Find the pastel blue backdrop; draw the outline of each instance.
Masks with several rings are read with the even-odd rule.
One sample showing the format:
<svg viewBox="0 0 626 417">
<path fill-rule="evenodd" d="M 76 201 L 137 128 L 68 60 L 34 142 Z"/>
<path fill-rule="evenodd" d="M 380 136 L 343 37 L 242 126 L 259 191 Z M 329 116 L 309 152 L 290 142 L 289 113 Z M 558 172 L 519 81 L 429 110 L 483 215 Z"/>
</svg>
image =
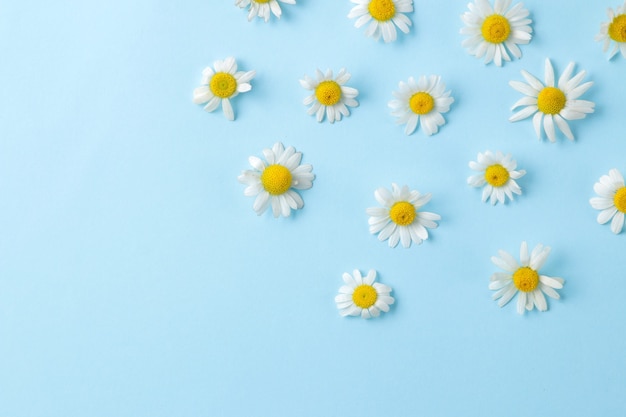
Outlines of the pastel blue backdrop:
<svg viewBox="0 0 626 417">
<path fill-rule="evenodd" d="M 615 235 L 599 224 L 589 203 L 596 180 L 614 167 L 626 173 L 624 101 L 626 61 L 621 55 L 609 62 L 595 38 L 608 7 L 618 7 L 620 1 L 527 0 L 535 35 L 520 59 L 500 67 L 485 65 L 462 49 L 461 14 L 467 10 L 467 0 L 415 1 L 412 32 L 393 44 L 372 41 L 346 17 L 353 4 L 346 0 L 298 0 L 297 6 L 284 5 L 282 20 L 247 22 L 247 13 L 229 1 L 81 1 L 1 0 L 0 5 L 0 353 L 0 417 L 147 416 L 221 417 L 266 416 L 626 416 L 626 234 Z M 597 103 L 595 114 L 570 124 L 577 140 L 538 141 L 529 120 L 510 124 L 510 106 L 522 96 L 507 85 L 525 69 L 542 78 L 545 58 L 550 57 L 559 73 L 572 60 L 596 83 L 584 97 Z M 236 178 L 248 165 L 247 158 L 278 141 L 297 147 L 317 175 L 313 188 L 302 193 L 306 207 L 287 220 L 256 215 Z M 517 315 L 514 302 L 500 310 L 487 287 L 495 267 L 489 260 L 500 248 L 517 255 L 522 240 L 552 246 L 552 254 L 541 272 L 566 279 L 561 301 L 549 300 L 549 312 Z M 394 182 L 434 195 L 426 208 L 443 216 L 438 229 L 420 246 L 392 249 L 369 234 L 365 209 L 376 204 L 373 191 Z M 440 133 L 428 138 L 420 131 L 406 137 L 386 108 L 399 81 L 423 74 L 440 74 L 456 100 Z M 317 123 L 300 102 L 308 94 L 297 81 L 317 68 L 347 69 L 354 75 L 349 84 L 360 90 L 360 107 L 338 124 Z M 237 120 L 229 123 L 220 111 L 207 113 L 190 101 L 204 66 L 233 55 L 244 69 L 257 70 L 252 91 L 233 100 Z M 503 207 L 480 203 L 480 191 L 467 186 L 468 162 L 485 150 L 511 152 L 528 174 L 519 181 L 525 194 Z M 345 271 L 377 269 L 381 281 L 393 287 L 397 303 L 379 319 L 340 318 L 333 300 Z"/>
</svg>

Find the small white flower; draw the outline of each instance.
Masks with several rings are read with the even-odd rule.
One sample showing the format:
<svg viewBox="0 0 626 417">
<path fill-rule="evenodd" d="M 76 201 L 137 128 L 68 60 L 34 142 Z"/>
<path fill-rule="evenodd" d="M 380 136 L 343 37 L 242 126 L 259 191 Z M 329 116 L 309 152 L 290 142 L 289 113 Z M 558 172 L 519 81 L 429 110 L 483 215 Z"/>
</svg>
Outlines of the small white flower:
<svg viewBox="0 0 626 417">
<path fill-rule="evenodd" d="M 358 90 L 344 85 L 352 76 L 343 67 L 334 79 L 333 73 L 329 68 L 324 74 L 318 69 L 316 69 L 316 80 L 306 75 L 299 81 L 302 87 L 308 90 L 312 90 L 314 92 L 303 100 L 303 104 L 312 106 L 306 111 L 310 115 L 315 114 L 318 122 L 322 122 L 325 114 L 330 123 L 341 120 L 342 116 L 349 116 L 350 112 L 347 106 L 352 107 L 358 106 L 358 102 L 356 98 L 358 95 Z"/>
<path fill-rule="evenodd" d="M 595 40 L 603 42 L 603 51 L 607 52 L 613 40 L 614 44 L 615 43 L 609 55 L 608 60 L 614 57 L 619 50 L 624 58 L 626 57 L 626 0 L 623 5 L 617 7 L 615 11 L 608 7 L 607 14 L 610 21 L 601 23 L 600 33 L 596 35 Z"/>
<path fill-rule="evenodd" d="M 406 185 L 401 188 L 393 182 L 391 191 L 383 187 L 377 189 L 374 194 L 376 199 L 383 207 L 368 208 L 366 212 L 370 217 L 368 221 L 370 233 L 377 234 L 380 241 L 388 240 L 389 247 L 396 247 L 400 241 L 405 248 L 411 247 L 411 241 L 420 244 L 428 238 L 427 228 L 435 228 L 439 225 L 434 221 L 441 220 L 440 216 L 434 213 L 419 211 L 421 207 L 430 201 L 432 194 L 421 195 L 418 191 L 410 190 Z"/>
<path fill-rule="evenodd" d="M 385 43 L 391 42 L 397 39 L 396 26 L 405 34 L 409 33 L 411 21 L 404 13 L 409 13 L 413 11 L 413 0 L 349 0 L 353 3 L 358 5 L 351 9 L 348 15 L 350 19 L 356 18 L 355 27 L 359 28 L 369 23 L 365 33 L 366 36 L 379 40 L 381 35 Z"/>
<path fill-rule="evenodd" d="M 611 231 L 616 234 L 620 233 L 623 229 L 626 210 L 626 188 L 623 175 L 616 169 L 611 169 L 608 175 L 604 175 L 600 177 L 599 182 L 595 183 L 594 190 L 599 196 L 590 199 L 590 203 L 593 208 L 601 211 L 598 215 L 597 220 L 599 224 L 604 224 L 611 220 Z"/>
<path fill-rule="evenodd" d="M 515 122 L 527 118 L 534 114 L 533 123 L 537 135 L 541 140 L 542 123 L 543 119 L 543 129 L 551 142 L 556 142 L 555 124 L 568 139 L 573 140 L 573 135 L 566 120 L 574 120 L 586 118 L 586 114 L 593 113 L 595 104 L 590 101 L 578 99 L 593 85 L 593 81 L 580 84 L 586 74 L 584 70 L 572 77 L 575 63 L 570 62 L 555 86 L 555 74 L 550 59 L 545 60 L 545 84 L 524 70 L 520 71 L 528 84 L 517 81 L 510 81 L 509 85 L 516 90 L 526 95 L 512 106 L 511 111 L 521 106 L 525 107 L 510 117 L 508 121 Z"/>
<path fill-rule="evenodd" d="M 479 58 L 485 57 L 485 65 L 493 61 L 498 66 L 502 66 L 502 62 L 511 60 L 507 50 L 515 57 L 519 59 L 522 55 L 519 45 L 528 44 L 532 37 L 532 29 L 529 25 L 533 22 L 528 18 L 530 12 L 523 7 L 523 3 L 517 3 L 511 8 L 511 0 L 496 0 L 493 8 L 487 0 L 478 0 L 468 4 L 469 11 L 460 16 L 466 25 L 459 33 L 471 36 L 463 41 L 462 46 L 468 48 L 469 53 Z"/>
<path fill-rule="evenodd" d="M 352 276 L 348 273 L 343 274 L 343 280 L 346 285 L 340 287 L 339 293 L 335 298 L 336 304 L 341 316 L 360 316 L 365 319 L 380 316 L 380 311 L 389 312 L 389 306 L 396 302 L 390 294 L 392 290 L 389 286 L 376 282 L 376 270 L 370 270 L 366 276 L 362 277 L 361 272 L 355 269 Z"/>
<path fill-rule="evenodd" d="M 423 131 L 428 135 L 432 135 L 438 132 L 439 126 L 445 125 L 445 120 L 441 113 L 447 113 L 454 100 L 450 95 L 450 91 L 445 92 L 445 85 L 440 76 L 431 75 L 431 77 L 421 76 L 417 82 L 413 77 L 409 77 L 408 82 L 399 82 L 399 91 L 394 91 L 393 94 L 396 99 L 390 101 L 388 105 L 392 110 L 391 114 L 398 118 L 396 124 L 406 124 L 405 134 L 410 135 L 416 130 L 419 122 Z"/>
<path fill-rule="evenodd" d="M 254 156 L 249 156 L 249 163 L 255 169 L 243 171 L 237 180 L 249 186 L 243 191 L 245 196 L 257 196 L 253 208 L 260 216 L 271 205 L 274 217 L 288 217 L 291 211 L 302 208 L 304 203 L 300 195 L 293 189 L 302 190 L 311 188 L 314 177 L 311 164 L 304 164 L 300 165 L 302 154 L 298 152 L 291 146 L 285 149 L 282 143 L 278 142 L 271 148 L 262 150 L 266 161 Z"/>
<path fill-rule="evenodd" d="M 248 21 L 250 21 L 256 16 L 263 19 L 267 23 L 270 18 L 270 12 L 280 19 L 282 12 L 279 1 L 286 4 L 296 4 L 296 0 L 235 0 L 235 5 L 241 8 L 244 8 L 249 6 Z"/>
<path fill-rule="evenodd" d="M 498 201 L 504 204 L 507 196 L 511 200 L 513 200 L 513 193 L 521 195 L 521 190 L 515 180 L 520 178 L 526 174 L 525 170 L 516 170 L 517 164 L 512 158 L 511 154 L 504 155 L 498 150 L 495 155 L 491 151 L 487 151 L 483 154 L 478 152 L 477 161 L 471 161 L 468 166 L 473 170 L 481 173 L 471 176 L 467 180 L 468 184 L 473 187 L 484 187 L 482 195 L 482 201 L 485 202 L 490 199 L 492 205 L 495 205 Z"/>
<path fill-rule="evenodd" d="M 563 288 L 564 279 L 539 274 L 538 270 L 543 266 L 550 252 L 550 248 L 538 244 L 529 255 L 527 243 L 522 241 L 520 252 L 520 260 L 519 264 L 509 253 L 502 250 L 498 252 L 499 257 L 493 256 L 491 259 L 494 264 L 507 272 L 496 272 L 491 276 L 489 289 L 497 292 L 491 297 L 495 300 L 499 299 L 498 304 L 501 308 L 505 305 L 519 292 L 517 304 L 517 313 L 522 314 L 527 310 L 531 310 L 536 306 L 539 311 L 546 311 L 548 307 L 544 294 L 555 299 L 560 299 L 559 294 L 554 290 Z"/>
<path fill-rule="evenodd" d="M 214 69 L 208 67 L 204 68 L 201 83 L 203 85 L 195 89 L 193 93 L 193 103 L 198 104 L 207 103 L 204 108 L 207 112 L 211 112 L 217 109 L 221 103 L 224 114 L 228 120 L 234 120 L 235 116 L 230 100 L 240 93 L 248 92 L 252 88 L 250 82 L 257 73 L 254 71 L 237 71 L 237 63 L 233 57 L 229 57 L 222 61 L 218 60 L 214 62 Z"/>
</svg>

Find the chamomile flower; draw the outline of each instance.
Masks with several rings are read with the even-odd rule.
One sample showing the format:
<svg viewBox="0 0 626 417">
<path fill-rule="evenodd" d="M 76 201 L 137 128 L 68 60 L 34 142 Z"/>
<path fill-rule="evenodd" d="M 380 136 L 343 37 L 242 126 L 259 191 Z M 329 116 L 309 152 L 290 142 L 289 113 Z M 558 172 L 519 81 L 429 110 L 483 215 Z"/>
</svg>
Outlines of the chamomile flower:
<svg viewBox="0 0 626 417">
<path fill-rule="evenodd" d="M 356 18 L 355 27 L 359 28 L 367 24 L 369 24 L 365 32 L 366 36 L 379 40 L 381 35 L 385 43 L 391 42 L 397 40 L 397 34 L 396 27 L 406 34 L 410 32 L 411 20 L 403 13 L 409 13 L 413 11 L 413 0 L 349 0 L 353 3 L 357 5 L 351 9 L 348 15 L 350 19 Z"/>
<path fill-rule="evenodd" d="M 598 223 L 604 224 L 611 220 L 611 231 L 616 234 L 620 233 L 623 229 L 626 210 L 626 188 L 624 178 L 620 172 L 616 169 L 611 169 L 608 175 L 604 175 L 600 177 L 599 182 L 595 183 L 594 190 L 599 196 L 590 199 L 590 203 L 593 208 L 601 211 L 597 218 Z"/>
<path fill-rule="evenodd" d="M 493 256 L 491 259 L 494 264 L 507 272 L 496 272 L 491 276 L 489 289 L 496 291 L 492 298 L 498 300 L 498 304 L 501 308 L 508 303 L 519 292 L 517 303 L 517 313 L 522 314 L 527 310 L 531 310 L 535 307 L 542 312 L 548 309 L 545 295 L 558 300 L 560 297 L 556 290 L 563 287 L 564 279 L 542 275 L 538 272 L 544 264 L 550 252 L 550 248 L 538 244 L 529 255 L 527 243 L 522 241 L 520 252 L 520 263 L 516 261 L 513 256 L 501 249 L 498 253 L 499 257 Z"/>
<path fill-rule="evenodd" d="M 383 187 L 377 189 L 374 194 L 376 199 L 383 207 L 368 208 L 366 212 L 370 217 L 368 221 L 370 233 L 377 234 L 380 241 L 388 240 L 389 247 L 396 247 L 400 241 L 405 248 L 411 247 L 411 243 L 420 244 L 428 238 L 427 228 L 435 228 L 439 225 L 434 221 L 441 220 L 440 216 L 434 213 L 419 211 L 421 207 L 430 201 L 431 193 L 423 195 L 417 191 L 411 190 L 406 185 L 401 188 L 393 182 L 391 191 Z"/>
<path fill-rule="evenodd" d="M 304 203 L 301 197 L 295 190 L 303 190 L 311 188 L 314 175 L 310 164 L 300 164 L 303 155 L 291 146 L 285 149 L 283 143 L 277 142 L 272 148 L 263 150 L 265 161 L 255 156 L 249 156 L 249 162 L 254 170 L 244 170 L 237 180 L 249 186 L 243 191 L 245 196 L 257 196 L 252 208 L 260 215 L 271 205 L 273 217 L 288 217 L 292 210 L 303 208 Z"/>
<path fill-rule="evenodd" d="M 341 120 L 342 116 L 349 116 L 350 114 L 348 107 L 357 107 L 359 102 L 355 99 L 358 95 L 358 90 L 354 88 L 344 85 L 352 76 L 343 67 L 334 78 L 330 68 L 323 74 L 318 68 L 316 71 L 316 80 L 306 75 L 299 81 L 302 87 L 314 92 L 303 100 L 303 104 L 312 106 L 306 111 L 310 115 L 315 114 L 318 122 L 322 122 L 325 114 L 330 123 Z"/>
<path fill-rule="evenodd" d="M 574 136 L 566 120 L 574 120 L 586 118 L 586 114 L 593 113 L 595 104 L 590 101 L 578 99 L 593 85 L 593 81 L 580 84 L 586 74 L 584 70 L 572 76 L 575 64 L 570 62 L 556 84 L 554 70 L 549 59 L 545 60 L 545 84 L 529 73 L 523 70 L 521 72 L 528 84 L 517 81 L 510 81 L 509 85 L 526 96 L 515 103 L 511 110 L 521 107 L 524 107 L 508 119 L 514 122 L 533 116 L 533 123 L 537 136 L 541 139 L 542 126 L 550 142 L 556 142 L 555 124 L 568 139 L 573 140 Z"/>
<path fill-rule="evenodd" d="M 483 203 L 490 199 L 492 205 L 495 205 L 498 201 L 504 204 L 507 196 L 511 200 L 513 200 L 513 193 L 521 195 L 521 190 L 515 180 L 520 178 L 526 174 L 526 170 L 516 170 L 517 164 L 510 154 L 504 155 L 498 150 L 494 155 L 490 150 L 483 153 L 478 153 L 477 160 L 469 162 L 469 166 L 472 170 L 480 172 L 479 174 L 471 176 L 467 179 L 468 184 L 473 187 L 483 187 L 482 199 Z"/>
<path fill-rule="evenodd" d="M 267 23 L 270 18 L 270 12 L 280 19 L 282 12 L 279 1 L 286 4 L 296 4 L 296 0 L 235 0 L 235 5 L 241 8 L 244 8 L 249 6 L 248 21 L 250 21 L 256 16 L 263 19 Z"/>
<path fill-rule="evenodd" d="M 617 7 L 615 11 L 608 7 L 607 14 L 610 21 L 601 23 L 600 33 L 596 35 L 595 40 L 603 42 L 603 50 L 604 52 L 608 51 L 613 41 L 615 43 L 609 55 L 608 59 L 610 59 L 617 54 L 618 50 L 626 59 L 626 0 L 623 5 Z"/>
<path fill-rule="evenodd" d="M 487 0 L 478 0 L 468 4 L 469 11 L 460 16 L 466 25 L 459 33 L 471 36 L 463 41 L 462 46 L 468 48 L 469 53 L 479 58 L 485 57 L 485 65 L 493 61 L 498 66 L 502 66 L 502 62 L 511 60 L 508 51 L 516 58 L 521 58 L 522 54 L 518 45 L 528 44 L 532 37 L 532 29 L 529 25 L 533 22 L 528 17 L 530 12 L 523 7 L 523 3 L 517 3 L 511 8 L 511 0 L 496 0 L 493 8 Z"/>
<path fill-rule="evenodd" d="M 428 77 L 422 75 L 417 82 L 410 76 L 407 83 L 401 81 L 399 84 L 399 90 L 392 93 L 396 99 L 390 101 L 388 105 L 392 110 L 391 114 L 399 119 L 395 120 L 397 124 L 406 124 L 405 134 L 410 136 L 417 128 L 419 123 L 423 131 L 428 135 L 432 135 L 438 132 L 439 126 L 445 125 L 445 120 L 441 113 L 447 113 L 454 100 L 450 95 L 450 91 L 445 92 L 445 85 L 440 76 L 432 75 Z"/>
<path fill-rule="evenodd" d="M 381 311 L 388 312 L 390 307 L 395 301 L 390 294 L 392 290 L 389 286 L 376 282 L 376 270 L 370 270 L 365 277 L 362 277 L 361 272 L 355 269 L 352 275 L 348 273 L 344 273 L 342 277 L 345 284 L 339 290 L 339 294 L 334 298 L 338 309 L 341 316 L 360 316 L 365 319 L 379 316 Z"/>
<path fill-rule="evenodd" d="M 193 93 L 193 103 L 198 104 L 207 103 L 204 108 L 207 112 L 211 112 L 217 109 L 221 103 L 224 114 L 228 120 L 234 120 L 235 116 L 230 100 L 240 93 L 248 92 L 252 88 L 250 82 L 256 74 L 254 70 L 245 72 L 243 71 L 237 71 L 237 63 L 233 57 L 229 57 L 222 61 L 218 60 L 214 62 L 214 69 L 210 67 L 206 67 L 203 71 L 202 75 L 201 86 L 195 89 Z"/>
</svg>

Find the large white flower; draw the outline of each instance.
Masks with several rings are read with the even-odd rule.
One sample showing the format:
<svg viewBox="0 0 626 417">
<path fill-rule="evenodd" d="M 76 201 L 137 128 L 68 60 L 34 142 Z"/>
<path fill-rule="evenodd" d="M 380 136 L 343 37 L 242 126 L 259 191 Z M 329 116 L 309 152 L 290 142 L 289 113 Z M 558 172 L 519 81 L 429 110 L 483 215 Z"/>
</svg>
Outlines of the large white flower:
<svg viewBox="0 0 626 417">
<path fill-rule="evenodd" d="M 413 0 L 349 0 L 353 3 L 358 4 L 348 13 L 348 19 L 356 18 L 355 27 L 359 28 L 369 23 L 364 35 L 378 40 L 381 36 L 386 43 L 397 40 L 396 26 L 405 34 L 409 33 L 411 21 L 404 13 L 409 13 L 413 11 Z"/>
<path fill-rule="evenodd" d="M 232 121 L 235 118 L 233 109 L 230 100 L 240 93 L 248 92 L 252 88 L 250 82 L 256 74 L 254 70 L 245 72 L 243 71 L 237 71 L 237 63 L 233 57 L 229 57 L 222 61 L 218 60 L 214 62 L 214 69 L 208 67 L 204 69 L 201 82 L 202 86 L 195 89 L 193 93 L 193 103 L 198 104 L 207 103 L 204 109 L 209 112 L 216 110 L 221 102 L 223 111 L 227 119 Z"/>
<path fill-rule="evenodd" d="M 448 112 L 454 100 L 450 95 L 450 91 L 445 92 L 445 85 L 440 76 L 431 75 L 431 77 L 421 76 L 417 82 L 410 76 L 407 83 L 401 81 L 399 84 L 399 90 L 392 93 L 396 99 L 390 101 L 388 105 L 392 110 L 391 114 L 399 119 L 395 120 L 397 124 L 406 124 L 405 134 L 410 135 L 416 130 L 419 122 L 423 131 L 428 135 L 432 135 L 438 132 L 439 126 L 445 125 L 445 120 L 442 114 Z"/>
<path fill-rule="evenodd" d="M 620 172 L 616 169 L 611 169 L 608 175 L 604 175 L 600 177 L 599 182 L 595 183 L 594 190 L 599 196 L 590 199 L 590 203 L 593 208 L 598 210 L 602 210 L 598 215 L 597 220 L 599 224 L 604 224 L 611 220 L 611 231 L 616 234 L 620 233 L 623 229 L 626 210 L 626 188 L 624 178 Z"/>
<path fill-rule="evenodd" d="M 389 312 L 389 306 L 396 302 L 390 294 L 392 290 L 389 286 L 376 282 L 376 270 L 370 270 L 365 277 L 362 277 L 361 272 L 355 269 L 352 276 L 348 273 L 344 273 L 342 277 L 345 285 L 339 288 L 339 293 L 335 298 L 336 304 L 341 316 L 360 316 L 366 319 L 380 316 L 380 311 Z"/>
<path fill-rule="evenodd" d="M 251 21 L 256 16 L 263 19 L 267 23 L 270 18 L 270 12 L 274 14 L 277 18 L 281 18 L 282 12 L 279 1 L 286 4 L 296 4 L 296 0 L 235 0 L 235 5 L 241 8 L 249 7 L 248 20 Z"/>
<path fill-rule="evenodd" d="M 325 114 L 330 123 L 341 120 L 342 115 L 349 116 L 350 112 L 347 106 L 352 107 L 358 106 L 358 102 L 356 99 L 359 90 L 345 85 L 352 76 L 343 67 L 339 72 L 336 77 L 333 77 L 333 72 L 329 69 L 323 74 L 318 68 L 316 71 L 316 80 L 306 75 L 300 81 L 301 86 L 308 90 L 312 90 L 314 92 L 303 100 L 303 104 L 312 106 L 307 111 L 309 115 L 315 114 L 318 122 L 322 122 Z"/>
<path fill-rule="evenodd" d="M 370 217 L 368 221 L 370 233 L 377 234 L 380 241 L 388 240 L 389 247 L 395 247 L 400 241 L 405 248 L 411 247 L 411 241 L 420 244 L 428 238 L 427 228 L 435 228 L 439 225 L 434 221 L 441 220 L 440 216 L 434 213 L 419 211 L 421 207 L 430 201 L 431 193 L 423 195 L 417 191 L 411 190 L 406 185 L 401 188 L 393 182 L 391 191 L 383 187 L 377 189 L 374 194 L 376 199 L 383 207 L 368 208 L 366 212 Z"/>
<path fill-rule="evenodd" d="M 460 16 L 466 25 L 460 32 L 471 37 L 464 40 L 462 45 L 467 48 L 470 54 L 480 58 L 484 56 L 486 64 L 494 61 L 497 66 L 501 66 L 503 61 L 511 61 L 508 51 L 515 57 L 519 59 L 522 55 L 519 45 L 529 43 L 532 37 L 532 29 L 529 25 L 533 22 L 528 17 L 530 12 L 523 7 L 523 3 L 517 3 L 511 8 L 511 0 L 495 0 L 493 8 L 487 0 L 478 0 L 468 4 L 469 11 Z"/>
<path fill-rule="evenodd" d="M 566 120 L 574 120 L 586 118 L 586 114 L 593 113 L 595 104 L 590 101 L 578 99 L 593 85 L 593 81 L 580 84 L 586 74 L 584 70 L 572 76 L 575 64 L 570 62 L 558 80 L 558 84 L 555 84 L 555 74 L 550 59 L 545 60 L 545 84 L 529 73 L 523 70 L 521 72 L 528 84 L 517 81 L 509 81 L 510 86 L 526 96 L 515 103 L 512 108 L 512 111 L 519 107 L 524 107 L 508 119 L 514 122 L 533 116 L 533 123 L 537 136 L 541 139 L 542 126 L 550 142 L 556 142 L 555 124 L 568 139 L 573 141 L 574 137 Z"/>
<path fill-rule="evenodd" d="M 253 208 L 259 216 L 271 205 L 274 217 L 288 217 L 291 211 L 302 208 L 304 203 L 300 195 L 293 189 L 302 190 L 311 188 L 314 177 L 311 164 L 304 164 L 300 165 L 302 154 L 298 152 L 291 146 L 285 149 L 282 143 L 277 142 L 271 149 L 263 149 L 265 161 L 255 156 L 249 156 L 249 162 L 254 170 L 244 170 L 238 179 L 241 183 L 248 185 L 244 192 L 245 196 L 257 196 Z"/>
<path fill-rule="evenodd" d="M 469 177 L 467 181 L 470 186 L 475 187 L 484 187 L 482 195 L 483 203 L 489 199 L 494 206 L 498 201 L 504 204 L 507 196 L 511 200 L 513 200 L 513 193 L 521 195 L 521 190 L 515 180 L 520 178 L 527 173 L 525 170 L 516 170 L 517 164 L 512 158 L 511 154 L 504 155 L 499 150 L 494 155 L 491 151 L 487 151 L 483 154 L 478 152 L 477 161 L 469 162 L 469 168 L 480 173 Z"/>
<path fill-rule="evenodd" d="M 513 256 L 501 249 L 498 253 L 499 257 L 493 256 L 491 259 L 494 264 L 507 272 L 497 272 L 492 275 L 489 289 L 497 291 L 493 296 L 494 301 L 499 299 L 498 304 L 501 308 L 505 305 L 518 293 L 517 312 L 522 315 L 526 310 L 531 310 L 536 306 L 539 311 L 546 311 L 548 307 L 544 294 L 555 299 L 560 299 L 559 294 L 554 290 L 563 288 L 564 279 L 539 274 L 538 270 L 542 268 L 550 252 L 550 248 L 538 244 L 529 255 L 527 243 L 522 241 L 520 252 L 520 263 L 516 261 Z"/>
<path fill-rule="evenodd" d="M 609 55 L 608 59 L 610 59 L 617 54 L 618 50 L 626 59 L 626 0 L 623 5 L 617 7 L 615 11 L 608 7 L 607 14 L 610 21 L 601 23 L 600 33 L 596 35 L 595 40 L 603 42 L 603 50 L 604 52 L 608 51 L 611 44 L 613 41 L 615 43 Z"/>
</svg>

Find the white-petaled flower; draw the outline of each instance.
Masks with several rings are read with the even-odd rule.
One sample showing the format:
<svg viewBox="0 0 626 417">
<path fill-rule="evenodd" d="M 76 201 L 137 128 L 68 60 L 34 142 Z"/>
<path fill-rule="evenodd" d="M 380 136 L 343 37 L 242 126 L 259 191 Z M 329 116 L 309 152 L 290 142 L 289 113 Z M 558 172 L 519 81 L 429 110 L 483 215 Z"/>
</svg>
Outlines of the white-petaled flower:
<svg viewBox="0 0 626 417">
<path fill-rule="evenodd" d="M 570 62 L 555 86 L 555 74 L 550 59 L 545 60 L 545 84 L 529 73 L 523 70 L 521 72 L 528 84 L 517 81 L 510 81 L 509 85 L 526 96 L 515 103 L 511 110 L 524 106 L 522 109 L 509 118 L 509 121 L 514 122 L 527 118 L 534 114 L 533 123 L 537 136 L 541 139 L 542 126 L 550 142 L 556 142 L 555 124 L 568 139 L 573 141 L 574 137 L 566 120 L 584 119 L 588 113 L 593 113 L 595 104 L 590 101 L 578 99 L 593 85 L 593 81 L 580 84 L 586 74 L 584 70 L 572 77 L 575 63 Z"/>
<path fill-rule="evenodd" d="M 511 8 L 511 0 L 495 0 L 493 8 L 487 0 L 478 0 L 468 4 L 469 11 L 460 16 L 466 25 L 459 33 L 471 36 L 463 41 L 462 46 L 468 48 L 469 53 L 479 58 L 485 57 L 485 65 L 493 61 L 498 66 L 502 66 L 502 62 L 511 60 L 508 52 L 518 59 L 523 55 L 518 45 L 528 44 L 532 37 L 532 29 L 529 25 L 533 22 L 528 18 L 530 12 L 523 7 L 523 3 L 517 3 Z"/>
<path fill-rule="evenodd" d="M 517 313 L 522 314 L 527 310 L 532 310 L 535 306 L 540 311 L 546 311 L 548 307 L 544 294 L 555 299 L 560 299 L 559 295 L 555 289 L 562 289 L 564 281 L 562 278 L 557 278 L 539 274 L 539 270 L 544 264 L 550 252 L 550 248 L 538 244 L 529 255 L 527 243 L 522 241 L 520 252 L 520 263 L 516 261 L 513 256 L 501 249 L 498 253 L 499 257 L 493 256 L 491 259 L 494 264 L 507 272 L 496 272 L 491 276 L 489 289 L 496 291 L 492 298 L 498 300 L 498 304 L 501 308 L 508 303 L 519 292 L 517 303 Z"/>
<path fill-rule="evenodd" d="M 623 229 L 626 210 L 626 188 L 623 175 L 616 169 L 611 169 L 608 175 L 604 175 L 600 177 L 599 182 L 595 183 L 594 190 L 599 196 L 590 199 L 590 203 L 593 208 L 598 210 L 602 210 L 598 215 L 597 220 L 599 224 L 604 224 L 611 220 L 611 231 L 616 234 L 620 233 Z"/>
<path fill-rule="evenodd" d="M 343 67 L 339 72 L 336 77 L 333 77 L 333 72 L 329 69 L 323 74 L 318 68 L 316 71 L 316 80 L 306 75 L 299 81 L 302 87 L 308 90 L 312 90 L 314 92 L 303 100 L 303 104 L 312 106 L 306 111 L 310 115 L 315 114 L 318 122 L 322 122 L 325 114 L 330 123 L 341 120 L 342 116 L 349 116 L 350 112 L 347 106 L 352 107 L 358 106 L 358 102 L 356 98 L 358 95 L 358 90 L 344 85 L 352 76 Z"/>
<path fill-rule="evenodd" d="M 431 75 L 431 77 L 421 76 L 417 82 L 410 76 L 407 83 L 401 81 L 399 84 L 399 90 L 392 93 L 396 99 L 390 101 L 388 105 L 392 110 L 391 114 L 399 119 L 395 120 L 397 124 L 406 124 L 405 134 L 410 135 L 416 130 L 419 122 L 423 131 L 428 135 L 432 135 L 438 132 L 439 126 L 445 125 L 445 120 L 441 113 L 447 113 L 454 100 L 450 95 L 450 91 L 445 92 L 445 85 L 440 76 Z"/>
<path fill-rule="evenodd" d="M 607 14 L 610 21 L 601 23 L 600 33 L 596 35 L 595 40 L 603 42 L 603 51 L 607 52 L 613 40 L 615 44 L 609 54 L 608 60 L 610 59 L 620 51 L 623 57 L 626 58 L 626 0 L 623 5 L 617 7 L 615 11 L 608 7 Z"/>
<path fill-rule="evenodd" d="M 370 217 L 368 221 L 370 233 L 377 234 L 380 241 L 388 240 L 389 247 L 396 247 L 400 241 L 405 248 L 411 247 L 411 241 L 420 244 L 428 238 L 427 228 L 435 228 L 439 225 L 434 221 L 441 220 L 440 216 L 434 213 L 419 211 L 421 207 L 430 201 L 431 197 L 430 193 L 422 195 L 417 191 L 411 190 L 406 185 L 401 188 L 393 182 L 391 191 L 383 187 L 377 189 L 374 194 L 376 199 L 383 207 L 368 208 L 366 212 Z"/>
<path fill-rule="evenodd" d="M 512 158 L 511 154 L 503 155 L 499 150 L 494 155 L 490 150 L 483 153 L 478 153 L 477 157 L 477 161 L 471 161 L 468 166 L 473 170 L 480 173 L 472 176 L 467 179 L 468 184 L 473 187 L 480 187 L 484 186 L 482 196 L 483 203 L 490 199 L 492 205 L 495 205 L 498 201 L 504 204 L 507 196 L 511 200 L 513 200 L 513 193 L 521 196 L 521 190 L 515 180 L 520 178 L 526 174 L 526 170 L 516 170 L 517 164 Z"/>
<path fill-rule="evenodd" d="M 245 196 L 257 196 L 252 208 L 260 215 L 271 205 L 273 217 L 288 217 L 291 211 L 302 208 L 304 203 L 300 195 L 293 189 L 302 190 L 311 188 L 314 175 L 310 164 L 300 164 L 303 155 L 291 146 L 285 149 L 282 143 L 278 142 L 271 149 L 263 149 L 264 161 L 255 156 L 249 156 L 249 163 L 255 169 L 243 171 L 238 180 L 242 183 L 248 185 L 244 192 Z"/>
<path fill-rule="evenodd" d="M 379 40 L 381 35 L 385 43 L 391 42 L 397 40 L 397 35 L 396 26 L 405 34 L 409 33 L 411 21 L 404 13 L 409 13 L 413 11 L 413 0 L 349 0 L 353 3 L 358 5 L 351 9 L 348 15 L 350 19 L 356 18 L 355 27 L 359 28 L 369 23 L 365 33 L 366 36 Z"/>
<path fill-rule="evenodd" d="M 248 92 L 252 88 L 250 82 L 256 74 L 254 70 L 245 72 L 243 71 L 237 71 L 237 63 L 233 57 L 229 57 L 222 61 L 218 60 L 214 62 L 214 69 L 210 67 L 206 67 L 203 71 L 202 75 L 201 86 L 195 89 L 193 93 L 193 103 L 198 104 L 207 103 L 204 109 L 209 112 L 216 110 L 221 103 L 224 114 L 228 120 L 234 120 L 235 116 L 230 100 L 240 93 Z"/>
<path fill-rule="evenodd" d="M 348 273 L 344 273 L 342 277 L 345 284 L 339 289 L 339 293 L 335 298 L 336 304 L 341 316 L 360 316 L 366 319 L 380 316 L 380 311 L 389 312 L 389 306 L 396 302 L 390 294 L 392 290 L 389 286 L 376 282 L 376 270 L 370 270 L 365 277 L 362 277 L 361 272 L 355 269 L 352 275 Z"/>
<path fill-rule="evenodd" d="M 250 21 L 256 16 L 263 19 L 267 23 L 270 18 L 270 12 L 280 19 L 282 12 L 279 1 L 286 4 L 296 4 L 296 0 L 235 0 L 235 5 L 241 8 L 244 8 L 249 6 L 248 21 Z"/>
</svg>

